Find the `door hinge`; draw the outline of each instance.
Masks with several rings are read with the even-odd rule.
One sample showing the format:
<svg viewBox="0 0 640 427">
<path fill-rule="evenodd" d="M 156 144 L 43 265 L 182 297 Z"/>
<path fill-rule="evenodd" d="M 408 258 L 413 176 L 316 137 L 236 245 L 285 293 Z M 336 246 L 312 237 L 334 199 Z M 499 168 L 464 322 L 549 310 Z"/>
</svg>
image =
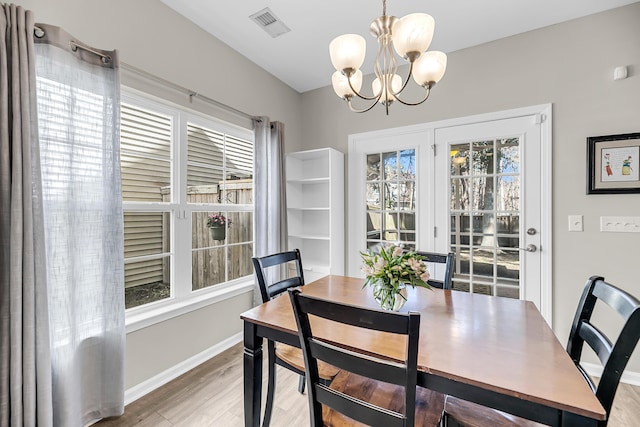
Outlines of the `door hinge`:
<svg viewBox="0 0 640 427">
<path fill-rule="evenodd" d="M 546 115 L 544 114 L 536 114 L 535 117 L 535 124 L 540 124 L 546 121 Z"/>
<path fill-rule="evenodd" d="M 434 230 L 433 234 L 434 233 L 433 237 L 436 238 L 437 236 L 437 227 L 434 226 Z"/>
<path fill-rule="evenodd" d="M 431 147 L 433 151 L 433 155 L 436 156 L 436 145 L 434 144 L 432 144 Z"/>
</svg>

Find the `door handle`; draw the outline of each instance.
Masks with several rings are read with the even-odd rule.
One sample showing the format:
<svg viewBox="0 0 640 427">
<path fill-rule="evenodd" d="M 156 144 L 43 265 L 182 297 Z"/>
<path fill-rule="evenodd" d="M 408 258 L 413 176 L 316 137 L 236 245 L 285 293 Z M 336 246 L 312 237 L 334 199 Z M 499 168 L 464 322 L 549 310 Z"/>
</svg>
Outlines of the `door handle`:
<svg viewBox="0 0 640 427">
<path fill-rule="evenodd" d="M 538 248 L 537 247 L 537 246 L 533 244 L 530 244 L 525 247 L 527 248 L 517 248 L 520 250 L 533 253 L 534 252 L 536 252 Z"/>
</svg>

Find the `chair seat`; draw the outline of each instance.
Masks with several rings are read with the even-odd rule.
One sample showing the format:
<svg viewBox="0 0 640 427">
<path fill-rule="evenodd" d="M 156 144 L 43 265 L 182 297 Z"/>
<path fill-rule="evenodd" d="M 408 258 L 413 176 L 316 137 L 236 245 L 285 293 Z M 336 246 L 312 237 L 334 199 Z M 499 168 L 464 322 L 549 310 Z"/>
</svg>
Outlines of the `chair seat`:
<svg viewBox="0 0 640 427">
<path fill-rule="evenodd" d="M 446 396 L 444 408 L 446 416 L 465 427 L 485 427 L 489 426 L 494 427 L 542 427 L 544 425 L 503 412 L 451 396 Z"/>
<path fill-rule="evenodd" d="M 369 402 L 374 405 L 398 412 L 404 412 L 404 387 L 374 380 L 341 370 L 331 383 L 330 388 Z M 443 413 L 445 396 L 440 393 L 421 387 L 416 388 L 416 406 L 415 427 L 429 427 L 439 425 Z M 323 424 L 327 427 L 360 427 L 365 425 L 323 405 Z"/>
<path fill-rule="evenodd" d="M 277 357 L 297 369 L 303 374 L 305 370 L 304 359 L 301 349 L 281 343 L 277 343 L 275 351 Z M 318 360 L 318 365 L 319 377 L 329 383 L 338 373 L 340 369 Z"/>
</svg>

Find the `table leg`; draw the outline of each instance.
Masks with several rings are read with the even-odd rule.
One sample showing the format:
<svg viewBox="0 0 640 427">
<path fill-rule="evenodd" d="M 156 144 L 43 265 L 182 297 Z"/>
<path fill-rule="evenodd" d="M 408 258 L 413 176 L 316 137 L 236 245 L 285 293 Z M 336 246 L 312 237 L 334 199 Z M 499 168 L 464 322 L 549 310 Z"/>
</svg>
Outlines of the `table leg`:
<svg viewBox="0 0 640 427">
<path fill-rule="evenodd" d="M 256 324 L 244 321 L 244 353 L 243 357 L 244 373 L 244 405 L 245 427 L 259 427 L 260 423 L 260 419 L 262 380 L 262 337 L 258 337 L 256 331 Z"/>
<path fill-rule="evenodd" d="M 561 423 L 562 427 L 585 427 L 589 426 L 596 427 L 599 425 L 597 420 L 580 416 L 572 413 L 563 411 L 561 416 L 562 418 Z"/>
</svg>

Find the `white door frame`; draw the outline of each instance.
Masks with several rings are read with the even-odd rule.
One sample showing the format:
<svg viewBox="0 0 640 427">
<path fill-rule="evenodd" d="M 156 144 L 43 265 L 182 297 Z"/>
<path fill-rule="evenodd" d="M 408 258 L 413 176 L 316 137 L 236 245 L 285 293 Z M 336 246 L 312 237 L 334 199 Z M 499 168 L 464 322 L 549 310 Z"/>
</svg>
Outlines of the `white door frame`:
<svg viewBox="0 0 640 427">
<path fill-rule="evenodd" d="M 416 177 L 426 183 L 426 188 L 419 189 L 418 207 L 419 212 L 425 212 L 425 202 L 428 215 L 418 225 L 420 230 L 434 230 L 436 212 L 435 207 L 424 201 L 424 195 L 435 194 L 434 179 L 436 157 L 433 156 L 434 136 L 436 129 L 527 116 L 535 116 L 540 120 L 541 132 L 541 162 L 540 185 L 542 197 L 540 201 L 541 211 L 540 238 L 541 274 L 541 294 L 540 311 L 550 326 L 552 326 L 552 292 L 553 288 L 552 277 L 552 104 L 541 104 L 532 106 L 427 123 L 350 135 L 348 141 L 348 200 L 347 275 L 362 276 L 358 269 L 361 263 L 359 251 L 365 249 L 366 226 L 363 215 L 359 214 L 365 204 L 364 188 L 356 185 L 364 174 L 364 156 L 378 145 L 384 144 L 385 139 L 416 134 L 422 137 L 417 154 L 418 161 L 427 166 L 427 177 Z M 421 232 L 416 243 L 422 247 L 433 248 L 433 250 L 443 250 L 435 247 L 435 240 L 431 232 Z M 449 156 L 437 156 L 438 161 L 444 161 Z"/>
</svg>

